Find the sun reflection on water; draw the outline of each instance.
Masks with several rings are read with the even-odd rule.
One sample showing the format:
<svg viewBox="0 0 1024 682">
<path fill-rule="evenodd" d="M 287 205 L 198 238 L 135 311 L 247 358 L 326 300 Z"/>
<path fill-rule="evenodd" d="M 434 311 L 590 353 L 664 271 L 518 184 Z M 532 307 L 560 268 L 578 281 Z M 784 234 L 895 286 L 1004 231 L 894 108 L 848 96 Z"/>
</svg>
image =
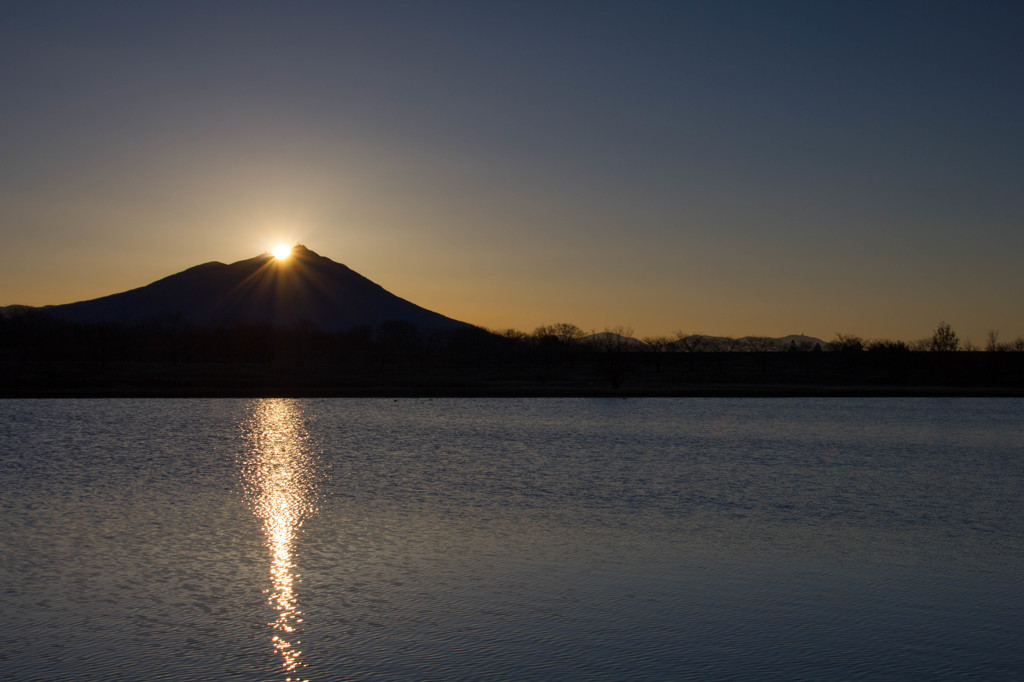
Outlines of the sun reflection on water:
<svg viewBox="0 0 1024 682">
<path fill-rule="evenodd" d="M 276 612 L 276 619 L 269 624 L 273 631 L 271 640 L 276 653 L 280 655 L 287 682 L 302 680 L 298 675 L 303 667 L 299 636 L 303 617 L 295 592 L 298 576 L 295 571 L 294 541 L 303 521 L 315 512 L 315 485 L 309 436 L 304 427 L 301 406 L 295 401 L 279 399 L 254 400 L 251 407 L 251 416 L 247 426 L 248 452 L 243 464 L 244 484 L 255 514 L 261 519 L 266 544 L 271 555 L 269 603 Z"/>
</svg>

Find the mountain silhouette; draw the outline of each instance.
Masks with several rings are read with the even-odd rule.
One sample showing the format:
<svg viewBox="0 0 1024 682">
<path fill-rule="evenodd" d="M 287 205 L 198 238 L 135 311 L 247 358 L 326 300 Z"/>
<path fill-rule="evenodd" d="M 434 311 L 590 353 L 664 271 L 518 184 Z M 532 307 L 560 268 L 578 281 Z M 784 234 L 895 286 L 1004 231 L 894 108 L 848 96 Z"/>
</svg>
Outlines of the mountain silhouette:
<svg viewBox="0 0 1024 682">
<path fill-rule="evenodd" d="M 306 323 L 325 331 L 336 331 L 393 321 L 405 322 L 426 329 L 453 329 L 471 326 L 428 310 L 399 297 L 345 266 L 298 245 L 287 259 L 279 260 L 269 253 L 230 264 L 210 261 L 136 289 L 91 300 L 42 308 L 49 314 L 69 322 L 84 323 L 105 322 L 123 324 L 180 322 L 202 327 L 218 327 L 253 323 L 284 327 Z"/>
</svg>

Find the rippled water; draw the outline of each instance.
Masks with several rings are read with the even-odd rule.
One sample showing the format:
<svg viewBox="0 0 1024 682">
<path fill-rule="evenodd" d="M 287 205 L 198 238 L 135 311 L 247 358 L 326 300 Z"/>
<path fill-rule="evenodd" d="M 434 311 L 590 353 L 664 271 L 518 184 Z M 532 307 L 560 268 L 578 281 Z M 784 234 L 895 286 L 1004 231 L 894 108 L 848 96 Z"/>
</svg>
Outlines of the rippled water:
<svg viewBox="0 0 1024 682">
<path fill-rule="evenodd" d="M 1024 670 L 1024 401 L 1013 399 L 774 399 L 339 400 L 0 400 L 0 679 L 474 680 L 479 679 L 1018 679 Z"/>
</svg>

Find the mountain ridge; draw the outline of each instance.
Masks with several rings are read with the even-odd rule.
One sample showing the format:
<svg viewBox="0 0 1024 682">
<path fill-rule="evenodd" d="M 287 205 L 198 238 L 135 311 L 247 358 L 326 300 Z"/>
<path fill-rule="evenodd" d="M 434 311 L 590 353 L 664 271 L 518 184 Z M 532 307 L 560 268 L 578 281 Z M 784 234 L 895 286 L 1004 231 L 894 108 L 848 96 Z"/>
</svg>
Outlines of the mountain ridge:
<svg viewBox="0 0 1024 682">
<path fill-rule="evenodd" d="M 306 323 L 325 331 L 338 331 L 396 320 L 427 329 L 452 329 L 472 326 L 417 305 L 392 293 L 346 266 L 316 253 L 302 245 L 296 245 L 287 259 L 278 259 L 268 253 L 227 264 L 216 261 L 202 263 L 137 288 L 89 300 L 38 308 L 47 314 L 68 322 L 132 324 L 182 322 L 201 327 L 220 327 L 251 323 L 283 327 Z"/>
</svg>

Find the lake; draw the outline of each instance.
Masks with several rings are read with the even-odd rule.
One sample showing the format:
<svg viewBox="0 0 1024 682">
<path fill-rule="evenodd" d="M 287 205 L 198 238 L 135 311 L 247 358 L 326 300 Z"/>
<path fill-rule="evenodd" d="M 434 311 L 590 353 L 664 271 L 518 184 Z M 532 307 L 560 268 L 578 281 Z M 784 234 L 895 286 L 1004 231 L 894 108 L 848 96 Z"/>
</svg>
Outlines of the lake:
<svg viewBox="0 0 1024 682">
<path fill-rule="evenodd" d="M 0 400 L 0 675 L 1 679 L 316 680 L 1018 679 L 1024 672 L 1024 403 L 1020 399 L 634 399 Z"/>
</svg>

